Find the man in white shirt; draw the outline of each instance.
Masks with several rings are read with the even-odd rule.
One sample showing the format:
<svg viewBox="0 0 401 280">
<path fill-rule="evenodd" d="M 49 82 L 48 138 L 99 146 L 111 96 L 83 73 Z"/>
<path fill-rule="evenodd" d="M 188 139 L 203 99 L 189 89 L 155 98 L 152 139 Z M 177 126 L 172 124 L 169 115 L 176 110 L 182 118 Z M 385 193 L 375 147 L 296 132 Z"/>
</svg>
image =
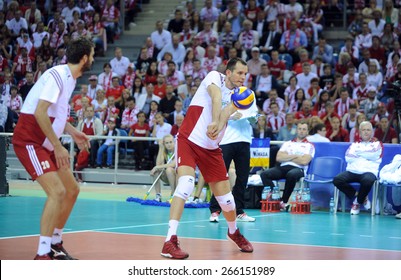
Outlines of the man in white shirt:
<svg viewBox="0 0 401 280">
<path fill-rule="evenodd" d="M 322 123 L 318 123 L 312 128 L 311 135 L 307 136 L 307 140 L 312 143 L 323 142 L 330 142 L 330 141 L 326 136 L 326 130 L 327 132 L 325 125 Z"/>
<path fill-rule="evenodd" d="M 151 39 L 155 48 L 153 57 L 157 57 L 157 55 L 163 48 L 163 47 L 172 42 L 171 33 L 163 28 L 163 21 L 159 20 L 156 23 L 156 30 L 151 33 Z"/>
<path fill-rule="evenodd" d="M 367 211 L 371 208 L 371 204 L 368 198 L 368 195 L 378 175 L 383 153 L 383 144 L 373 137 L 373 129 L 372 124 L 368 121 L 364 121 L 359 126 L 359 130 L 361 141 L 352 143 L 346 152 L 345 157 L 347 164 L 346 171 L 339 174 L 333 179 L 333 184 L 349 198 L 354 200 L 350 213 L 352 215 L 358 215 L 360 211 L 360 205 L 362 204 Z M 349 183 L 354 182 L 360 183 L 360 187 L 358 191 L 353 188 Z"/>
<path fill-rule="evenodd" d="M 50 34 L 46 31 L 44 29 L 44 23 L 40 21 L 40 22 L 37 23 L 36 31 L 34 32 L 32 36 L 33 38 L 33 44 L 35 49 L 39 48 L 42 44 L 43 39 L 46 37 L 50 40 Z"/>
<path fill-rule="evenodd" d="M 73 0 L 69 0 L 67 6 L 68 7 L 64 7 L 61 12 L 61 16 L 67 23 L 68 24 L 72 23 L 73 19 L 73 15 L 74 11 L 77 11 L 81 16 L 81 12 L 79 8 L 80 7 L 75 6 L 75 1 Z"/>
<path fill-rule="evenodd" d="M 160 61 L 162 60 L 165 53 L 166 52 L 168 52 L 172 54 L 172 58 L 175 63 L 176 61 L 176 63 L 179 68 L 184 59 L 186 52 L 184 45 L 180 42 L 180 36 L 179 34 L 175 34 L 172 38 L 172 42 L 165 45 L 162 49 L 158 54 L 157 56 L 157 60 Z"/>
<path fill-rule="evenodd" d="M 15 38 L 19 36 L 20 32 L 21 29 L 25 29 L 28 30 L 28 25 L 26 19 L 21 16 L 21 12 L 22 11 L 18 10 L 15 12 L 15 16 L 13 19 L 6 21 L 7 28 L 11 31 L 11 36 Z"/>
<path fill-rule="evenodd" d="M 124 77 L 127 71 L 130 61 L 127 57 L 123 56 L 122 50 L 120 47 L 116 47 L 115 50 L 115 58 L 114 58 L 110 60 L 110 64 L 114 73 L 115 73 L 122 78 Z"/>
<path fill-rule="evenodd" d="M 308 166 L 315 154 L 315 146 L 306 139 L 309 131 L 307 121 L 300 121 L 297 125 L 297 137 L 290 141 L 285 142 L 281 147 L 277 154 L 276 160 L 281 163 L 280 165 L 269 169 L 261 173 L 260 176 L 264 186 L 269 186 L 273 189 L 274 185 L 273 180 L 285 179 L 285 186 L 280 206 L 282 210 L 288 211 L 290 206 L 288 203 L 290 197 L 298 180 L 307 174 Z"/>
<path fill-rule="evenodd" d="M 298 86 L 304 90 L 306 96 L 308 96 L 308 90 L 311 84 L 310 82 L 313 78 L 317 78 L 317 76 L 315 73 L 311 72 L 311 67 L 309 63 L 310 62 L 304 62 L 302 65 L 302 70 L 303 72 L 297 75 L 296 74 L 297 82 L 297 86 Z"/>
</svg>

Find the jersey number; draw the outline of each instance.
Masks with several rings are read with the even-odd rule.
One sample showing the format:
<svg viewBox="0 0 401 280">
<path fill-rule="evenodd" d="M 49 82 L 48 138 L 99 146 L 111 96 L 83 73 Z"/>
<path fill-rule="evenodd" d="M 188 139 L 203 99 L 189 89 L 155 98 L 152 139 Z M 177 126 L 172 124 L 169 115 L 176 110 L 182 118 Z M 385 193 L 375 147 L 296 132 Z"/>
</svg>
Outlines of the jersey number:
<svg viewBox="0 0 401 280">
<path fill-rule="evenodd" d="M 44 170 L 45 170 L 51 167 L 50 166 L 50 165 L 48 161 L 42 161 L 41 163 L 43 171 Z"/>
</svg>

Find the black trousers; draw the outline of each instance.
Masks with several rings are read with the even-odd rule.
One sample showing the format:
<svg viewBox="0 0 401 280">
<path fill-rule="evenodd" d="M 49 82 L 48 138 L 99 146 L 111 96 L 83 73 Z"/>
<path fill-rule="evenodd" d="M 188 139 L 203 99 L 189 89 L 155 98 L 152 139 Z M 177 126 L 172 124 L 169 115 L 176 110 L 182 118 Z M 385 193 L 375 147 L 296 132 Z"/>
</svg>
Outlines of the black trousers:
<svg viewBox="0 0 401 280">
<path fill-rule="evenodd" d="M 285 186 L 282 198 L 283 203 L 287 203 L 293 191 L 296 184 L 300 178 L 304 177 L 304 169 L 290 165 L 285 166 L 279 166 L 271 168 L 261 173 L 260 176 L 264 186 L 270 186 L 272 189 L 274 186 L 273 180 L 285 179 Z"/>
<path fill-rule="evenodd" d="M 346 171 L 337 175 L 333 180 L 333 184 L 349 198 L 353 200 L 355 196 L 356 192 L 355 188 L 350 185 L 350 183 L 359 183 L 360 185 L 359 191 L 357 197 L 357 201 L 359 204 L 363 204 L 365 199 L 369 193 L 373 185 L 377 178 L 373 173 L 367 172 L 362 174 L 358 174 Z"/>
<path fill-rule="evenodd" d="M 236 206 L 236 211 L 237 215 L 244 213 L 244 195 L 248 180 L 250 168 L 250 143 L 244 142 L 237 142 L 219 146 L 222 150 L 224 160 L 227 171 L 232 161 L 234 161 L 236 173 L 236 180 L 232 190 Z M 214 195 L 211 198 L 209 210 L 212 212 L 221 211 L 221 209 Z"/>
</svg>

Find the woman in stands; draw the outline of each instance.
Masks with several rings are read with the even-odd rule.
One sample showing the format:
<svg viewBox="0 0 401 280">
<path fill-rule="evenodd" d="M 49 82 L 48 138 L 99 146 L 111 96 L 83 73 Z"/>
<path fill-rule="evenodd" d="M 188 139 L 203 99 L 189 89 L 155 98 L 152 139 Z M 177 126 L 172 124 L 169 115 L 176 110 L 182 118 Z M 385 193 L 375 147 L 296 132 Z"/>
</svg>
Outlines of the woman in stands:
<svg viewBox="0 0 401 280">
<path fill-rule="evenodd" d="M 174 137 L 170 134 L 166 134 L 163 138 L 159 143 L 159 150 L 156 161 L 156 166 L 151 170 L 150 175 L 152 175 L 155 181 L 161 172 L 162 174 L 155 186 L 156 196 L 155 201 L 162 202 L 161 188 L 164 183 L 168 183 L 171 188 L 171 197 L 175 191 L 176 185 L 176 171 L 175 173 L 176 161 L 174 160 L 175 142 Z"/>
<path fill-rule="evenodd" d="M 159 74 L 159 72 L 157 68 L 157 63 L 156 61 L 152 61 L 149 66 L 146 72 L 144 79 L 144 84 L 146 84 L 152 83 L 154 86 L 157 82 L 157 78 Z"/>
</svg>

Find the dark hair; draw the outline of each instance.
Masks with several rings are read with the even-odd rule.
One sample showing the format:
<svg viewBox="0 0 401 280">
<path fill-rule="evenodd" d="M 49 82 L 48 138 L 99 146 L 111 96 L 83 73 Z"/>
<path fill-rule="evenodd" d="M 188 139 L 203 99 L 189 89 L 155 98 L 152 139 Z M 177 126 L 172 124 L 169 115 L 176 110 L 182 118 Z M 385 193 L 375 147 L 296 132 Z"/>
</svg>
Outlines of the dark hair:
<svg viewBox="0 0 401 280">
<path fill-rule="evenodd" d="M 237 64 L 237 63 L 241 63 L 243 66 L 247 66 L 247 64 L 243 59 L 236 57 L 237 58 L 233 58 L 229 60 L 227 64 L 226 69 L 227 70 L 233 71 L 235 68 Z"/>
<path fill-rule="evenodd" d="M 312 134 L 318 133 L 317 132 L 322 130 L 324 127 L 325 129 L 325 127 L 324 123 L 317 123 L 312 129 Z"/>
<path fill-rule="evenodd" d="M 81 61 L 81 60 L 86 54 L 89 57 L 94 46 L 92 42 L 84 37 L 79 37 L 79 38 L 70 42 L 67 47 L 66 55 L 68 63 L 77 64 Z"/>
<path fill-rule="evenodd" d="M 136 102 L 135 97 L 131 96 L 129 96 L 126 100 L 126 102 L 133 101 L 135 104 Z"/>
</svg>

